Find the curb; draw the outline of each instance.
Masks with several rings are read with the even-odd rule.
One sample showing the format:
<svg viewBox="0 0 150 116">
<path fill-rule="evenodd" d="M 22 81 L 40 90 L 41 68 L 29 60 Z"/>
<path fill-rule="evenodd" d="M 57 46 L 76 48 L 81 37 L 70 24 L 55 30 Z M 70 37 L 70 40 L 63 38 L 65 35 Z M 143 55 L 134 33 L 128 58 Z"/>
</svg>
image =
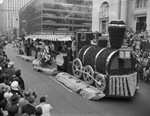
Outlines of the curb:
<svg viewBox="0 0 150 116">
<path fill-rule="evenodd" d="M 26 61 L 31 62 L 35 59 L 24 55 L 17 55 L 19 54 L 15 55 L 20 58 L 21 58 Z"/>
<path fill-rule="evenodd" d="M 83 81 L 79 79 L 78 79 L 71 75 L 67 73 L 63 72 L 59 73 L 55 76 L 55 79 L 64 85 L 71 90 L 79 94 L 83 97 L 90 100 L 98 100 L 106 96 L 105 95 L 103 92 L 92 86 L 87 84 Z"/>
<path fill-rule="evenodd" d="M 33 71 L 34 70 L 38 72 L 40 72 L 46 75 L 54 76 L 58 74 L 59 72 L 54 68 L 49 69 L 51 68 L 45 68 L 37 66 L 34 65 L 33 67 Z"/>
</svg>

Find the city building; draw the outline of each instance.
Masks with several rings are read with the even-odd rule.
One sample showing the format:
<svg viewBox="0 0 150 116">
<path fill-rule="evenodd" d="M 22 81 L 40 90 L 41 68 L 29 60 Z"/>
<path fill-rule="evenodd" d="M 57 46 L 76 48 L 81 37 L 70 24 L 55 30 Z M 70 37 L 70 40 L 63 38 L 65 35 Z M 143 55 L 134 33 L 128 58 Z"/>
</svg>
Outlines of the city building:
<svg viewBox="0 0 150 116">
<path fill-rule="evenodd" d="M 39 34 L 46 33 L 50 34 L 59 33 L 72 33 L 76 31 L 82 30 L 91 31 L 92 23 L 92 0 L 33 0 L 33 1 L 29 3 L 22 8 L 21 8 L 19 13 L 20 25 L 20 31 L 21 35 L 28 34 Z"/>
<path fill-rule="evenodd" d="M 106 34 L 108 33 L 108 26 L 110 22 L 110 21 L 115 20 L 123 20 L 126 24 L 127 27 L 132 28 L 134 32 L 139 31 L 141 31 L 144 26 L 146 26 L 147 31 L 150 31 L 150 0 L 93 0 L 93 7 L 92 24 L 92 31 L 97 31 Z"/>
<path fill-rule="evenodd" d="M 3 25 L 4 23 L 3 27 L 3 31 L 6 32 L 8 32 L 10 36 L 12 33 L 12 32 L 14 25 L 14 21 L 15 19 L 12 18 L 16 17 L 17 14 L 18 16 L 20 8 L 22 7 L 30 1 L 31 0 L 3 0 L 3 9 L 0 10 L 3 11 Z M 17 22 L 15 22 L 15 23 L 19 23 Z M 19 25 L 17 24 L 15 24 L 15 25 Z"/>
</svg>

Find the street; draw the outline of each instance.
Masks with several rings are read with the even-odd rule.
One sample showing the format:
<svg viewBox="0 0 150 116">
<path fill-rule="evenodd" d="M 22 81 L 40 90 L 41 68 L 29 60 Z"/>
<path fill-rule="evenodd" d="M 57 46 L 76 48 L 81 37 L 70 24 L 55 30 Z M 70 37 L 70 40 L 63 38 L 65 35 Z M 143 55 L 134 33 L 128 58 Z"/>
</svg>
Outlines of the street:
<svg viewBox="0 0 150 116">
<path fill-rule="evenodd" d="M 15 62 L 14 66 L 18 69 L 21 69 L 22 73 L 22 78 L 24 79 L 26 87 L 27 88 L 35 89 L 35 90 L 37 94 L 36 104 L 39 104 L 39 99 L 41 96 L 48 95 L 47 102 L 51 104 L 53 108 L 52 113 L 51 111 L 52 116 L 150 116 L 150 84 L 146 84 L 145 82 L 141 82 L 139 85 L 139 89 L 135 97 L 131 99 L 123 99 L 115 98 L 117 99 L 108 98 L 104 98 L 98 101 L 91 101 L 84 98 L 76 93 L 70 91 L 54 80 L 53 77 L 50 77 L 41 73 L 32 70 L 32 66 L 30 62 L 25 61 L 20 58 L 16 57 L 16 53 L 17 53 L 13 47 L 12 49 L 12 45 L 8 44 L 5 49 L 7 55 L 8 55 L 9 60 Z"/>
</svg>

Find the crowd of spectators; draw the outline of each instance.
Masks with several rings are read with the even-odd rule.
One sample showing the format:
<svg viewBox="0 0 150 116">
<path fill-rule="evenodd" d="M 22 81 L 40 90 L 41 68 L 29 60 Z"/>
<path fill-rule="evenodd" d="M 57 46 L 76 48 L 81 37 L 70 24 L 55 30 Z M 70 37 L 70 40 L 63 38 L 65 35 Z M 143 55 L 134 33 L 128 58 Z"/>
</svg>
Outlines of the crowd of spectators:
<svg viewBox="0 0 150 116">
<path fill-rule="evenodd" d="M 0 116 L 50 116 L 50 112 L 52 108 L 52 107 L 50 104 L 46 103 L 46 97 L 48 96 L 42 96 L 39 101 L 39 104 L 36 104 L 35 101 L 37 99 L 37 95 L 35 91 L 29 88 L 25 88 L 25 84 L 23 79 L 21 75 L 21 70 L 14 67 L 14 62 L 11 62 L 5 53 L 2 46 L 0 46 Z"/>
<path fill-rule="evenodd" d="M 149 48 L 150 44 L 150 43 L 148 39 L 147 38 L 147 31 L 143 29 L 142 31 L 136 32 L 133 31 L 132 28 L 129 28 L 126 33 L 126 42 L 129 48 L 130 47 L 132 51 L 132 53 L 135 57 L 137 60 L 136 68 L 138 73 L 138 78 L 139 80 L 143 80 L 147 82 L 148 84 L 150 81 L 150 46 Z"/>
</svg>

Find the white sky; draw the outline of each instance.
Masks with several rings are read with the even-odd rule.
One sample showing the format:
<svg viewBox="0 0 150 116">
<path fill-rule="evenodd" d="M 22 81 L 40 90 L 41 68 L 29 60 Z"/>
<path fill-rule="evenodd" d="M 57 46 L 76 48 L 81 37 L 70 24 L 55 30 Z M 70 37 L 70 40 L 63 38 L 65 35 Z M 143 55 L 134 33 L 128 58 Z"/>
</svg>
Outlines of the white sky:
<svg viewBox="0 0 150 116">
<path fill-rule="evenodd" d="M 0 0 L 0 5 L 3 1 L 4 0 Z"/>
</svg>

